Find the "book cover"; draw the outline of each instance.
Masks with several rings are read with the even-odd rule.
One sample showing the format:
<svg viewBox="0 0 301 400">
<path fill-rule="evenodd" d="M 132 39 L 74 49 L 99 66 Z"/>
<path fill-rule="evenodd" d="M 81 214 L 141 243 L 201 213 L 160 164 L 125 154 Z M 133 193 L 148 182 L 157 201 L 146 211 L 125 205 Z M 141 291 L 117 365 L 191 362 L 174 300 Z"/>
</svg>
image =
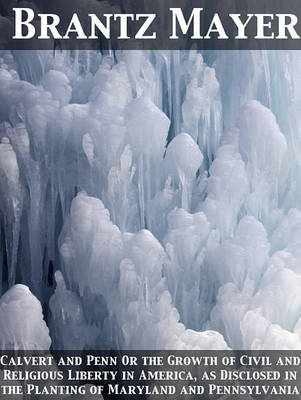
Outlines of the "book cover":
<svg viewBox="0 0 301 400">
<path fill-rule="evenodd" d="M 287 1 L 131 0 L 18 1 L 0 0 L 0 11 L 0 392 L 1 398 L 99 398 L 254 399 L 297 399 L 301 341 L 301 191 L 301 101 L 300 4 L 296 1 Z"/>
</svg>

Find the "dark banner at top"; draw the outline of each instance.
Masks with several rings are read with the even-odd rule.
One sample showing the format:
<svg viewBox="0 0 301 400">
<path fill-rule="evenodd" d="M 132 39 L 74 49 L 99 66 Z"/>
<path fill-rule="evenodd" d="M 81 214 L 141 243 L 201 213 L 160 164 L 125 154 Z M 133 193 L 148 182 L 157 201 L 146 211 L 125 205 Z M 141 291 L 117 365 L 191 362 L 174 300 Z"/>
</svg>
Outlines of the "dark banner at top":
<svg viewBox="0 0 301 400">
<path fill-rule="evenodd" d="M 0 0 L 0 49 L 100 49 L 104 50 L 133 49 L 209 49 L 301 49 L 301 7 L 300 0 L 133 0 L 110 0 L 106 1 L 90 0 L 40 0 L 30 1 Z"/>
</svg>

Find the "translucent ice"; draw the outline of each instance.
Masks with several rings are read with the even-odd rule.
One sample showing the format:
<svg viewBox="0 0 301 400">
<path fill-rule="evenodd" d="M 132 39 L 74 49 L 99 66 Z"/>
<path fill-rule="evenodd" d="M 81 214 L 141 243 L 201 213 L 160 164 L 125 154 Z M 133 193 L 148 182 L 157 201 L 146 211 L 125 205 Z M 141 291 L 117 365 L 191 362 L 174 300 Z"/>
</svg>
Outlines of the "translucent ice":
<svg viewBox="0 0 301 400">
<path fill-rule="evenodd" d="M 92 328 L 88 329 L 80 299 L 76 294 L 67 289 L 62 275 L 60 271 L 57 271 L 55 275 L 56 281 L 56 288 L 54 296 L 50 300 L 49 305 L 52 317 L 50 326 L 54 339 L 53 346 L 58 349 L 72 350 L 84 348 L 87 340 L 87 336 L 93 336 L 97 335 L 97 330 Z"/>
<path fill-rule="evenodd" d="M 45 74 L 42 80 L 42 84 L 45 89 L 51 92 L 53 99 L 59 101 L 60 105 L 63 106 L 69 103 L 72 95 L 72 89 L 69 83 L 67 76 L 59 71 L 51 70 Z"/>
<path fill-rule="evenodd" d="M 182 199 L 181 204 L 183 208 L 189 210 L 190 208 L 192 187 L 196 174 L 202 163 L 203 159 L 202 153 L 197 145 L 190 135 L 183 133 L 176 136 L 169 144 L 166 153 L 165 159 L 168 172 L 173 175 L 178 182 L 180 186 L 182 194 Z"/>
<path fill-rule="evenodd" d="M 249 189 L 249 184 L 244 164 L 238 151 L 233 143 L 222 145 L 218 150 L 209 171 L 210 175 L 207 182 L 207 196 L 205 201 L 199 203 L 199 208 L 204 211 L 213 225 L 218 228 L 223 237 L 226 237 L 233 234 L 233 230 L 236 226 L 241 208 Z"/>
<path fill-rule="evenodd" d="M 186 331 L 184 325 L 179 322 L 179 314 L 172 305 L 171 298 L 162 275 L 165 252 L 161 245 L 148 230 L 142 230 L 136 234 L 126 233 L 122 234 L 116 226 L 111 223 L 109 214 L 100 200 L 80 192 L 72 202 L 70 215 L 63 229 L 61 251 L 64 263 L 63 270 L 68 284 L 72 291 L 66 289 L 62 276 L 57 272 L 57 289 L 50 301 L 50 306 L 52 313 L 51 325 L 54 331 L 63 330 L 54 335 L 59 338 L 54 346 L 65 346 L 64 337 L 68 338 L 70 346 L 75 348 L 115 346 L 128 349 L 142 348 L 158 349 L 173 348 L 178 349 L 183 348 L 227 348 L 222 336 L 216 333 Z M 203 215 L 195 216 L 195 223 L 202 224 Z M 86 330 L 89 334 L 79 335 Z M 97 338 L 95 334 L 95 326 L 97 326 Z M 194 338 L 190 344 L 189 337 Z M 66 315 L 63 321 L 61 314 Z"/>
<path fill-rule="evenodd" d="M 151 198 L 153 197 L 158 189 L 158 182 L 154 177 L 159 176 L 158 172 L 160 167 L 160 160 L 162 160 L 167 139 L 170 122 L 167 116 L 147 98 L 142 97 L 134 100 L 129 104 L 126 110 L 127 115 L 126 122 L 127 132 L 131 147 L 133 149 L 137 162 L 139 206 L 140 210 L 140 227 L 144 229 L 146 220 L 147 208 Z"/>
<path fill-rule="evenodd" d="M 251 190 L 251 194 L 247 202 L 247 206 L 254 215 L 264 219 L 269 212 L 269 208 L 277 205 L 278 189 L 278 177 L 284 155 L 286 151 L 286 140 L 284 136 L 281 132 L 274 116 L 269 109 L 265 108 L 258 101 L 250 101 L 243 108 L 238 121 L 238 126 L 240 131 L 239 138 L 239 148 L 246 165 L 247 172 L 250 180 Z"/>
<path fill-rule="evenodd" d="M 214 69 L 207 66 L 203 61 L 202 55 L 191 51 L 190 56 L 185 65 L 187 69 L 186 73 L 191 80 L 188 83 L 186 89 L 185 100 L 182 105 L 183 123 L 182 129 L 189 133 L 200 146 L 204 153 L 211 162 L 218 147 L 221 133 L 220 119 L 221 115 L 221 106 L 220 99 L 219 84 L 216 78 Z"/>
<path fill-rule="evenodd" d="M 159 51 L 107 52 L 16 52 L 2 51 L 0 58 L 0 239 L 1 294 L 22 291 L 23 307 L 19 301 L 8 302 L 16 315 L 31 307 L 35 316 L 30 325 L 45 329 L 37 343 L 46 349 L 50 343 L 39 305 L 29 292 L 13 284 L 23 282 L 42 301 L 54 348 L 148 348 L 152 349 L 245 348 L 299 348 L 301 329 L 300 309 L 301 238 L 300 85 L 301 56 L 296 52 L 251 51 L 241 52 Z M 17 334 L 18 346 L 31 347 L 30 327 Z M 10 329 L 2 331 L 4 346 L 9 333 L 20 325 L 1 311 Z"/>
<path fill-rule="evenodd" d="M 210 225 L 204 213 L 190 214 L 183 209 L 176 209 L 168 214 L 168 232 L 164 239 L 168 259 L 166 266 L 169 287 L 173 297 L 173 301 L 182 316 L 182 319 L 185 325 L 195 329 L 200 329 L 200 315 L 202 314 L 204 305 L 200 300 L 199 294 L 201 281 L 201 266 L 204 260 L 206 248 L 206 243 L 210 230 Z"/>
<path fill-rule="evenodd" d="M 166 143 L 170 122 L 166 115 L 147 98 L 145 96 L 134 100 L 128 105 L 126 123 L 129 138 L 132 149 L 139 154 L 144 154 L 150 157 L 163 157 L 164 149 Z"/>
<path fill-rule="evenodd" d="M 1 194 L 0 207 L 4 220 L 5 234 L 8 263 L 8 282 L 9 286 L 13 285 L 16 277 L 17 261 L 17 255 L 20 232 L 20 221 L 22 210 L 23 197 L 21 184 L 19 178 L 19 167 L 17 161 L 16 155 L 7 137 L 2 137 L 0 145 L 0 192 Z"/>
</svg>

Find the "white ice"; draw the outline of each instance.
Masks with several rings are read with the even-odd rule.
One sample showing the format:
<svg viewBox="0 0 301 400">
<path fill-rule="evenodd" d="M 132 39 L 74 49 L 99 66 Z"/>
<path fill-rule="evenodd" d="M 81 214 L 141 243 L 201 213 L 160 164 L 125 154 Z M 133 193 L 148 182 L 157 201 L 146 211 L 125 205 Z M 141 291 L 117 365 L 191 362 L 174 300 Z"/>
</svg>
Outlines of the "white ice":
<svg viewBox="0 0 301 400">
<path fill-rule="evenodd" d="M 238 348 L 261 349 L 300 349 L 301 321 L 300 315 L 301 257 L 301 161 L 300 78 L 301 58 L 298 52 L 251 51 L 241 52 L 214 51 L 202 53 L 192 51 L 64 52 L 3 52 L 0 58 L 0 212 L 1 319 L 9 326 L 1 330 L 2 346 L 19 347 L 49 347 L 50 341 L 38 300 L 23 286 L 13 286 L 18 282 L 25 284 L 42 303 L 54 348 L 79 349 L 213 349 Z M 7 340 L 22 322 L 22 329 L 11 343 Z M 30 321 L 17 319 L 19 315 L 26 315 L 30 307 Z M 40 333 L 39 339 L 30 331 L 32 325 Z"/>
<path fill-rule="evenodd" d="M 37 298 L 33 296 L 28 287 L 24 285 L 19 284 L 11 287 L 0 299 L 0 345 L 2 350 L 48 350 L 51 344 L 51 340 L 49 335 L 49 331 L 43 318 L 42 308 Z"/>
</svg>

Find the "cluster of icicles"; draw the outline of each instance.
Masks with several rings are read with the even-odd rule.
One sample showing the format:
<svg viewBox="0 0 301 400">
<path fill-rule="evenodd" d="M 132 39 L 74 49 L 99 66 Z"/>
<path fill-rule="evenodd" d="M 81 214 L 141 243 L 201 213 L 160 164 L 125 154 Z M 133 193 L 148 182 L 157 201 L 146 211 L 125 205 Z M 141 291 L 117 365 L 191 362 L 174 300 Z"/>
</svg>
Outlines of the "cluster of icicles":
<svg viewBox="0 0 301 400">
<path fill-rule="evenodd" d="M 132 51 L 103 54 L 96 52 L 7 52 L 0 53 L 0 253 L 1 288 L 0 311 L 0 349 L 7 349 L 157 349 L 296 349 L 301 347 L 301 195 L 300 191 L 301 139 L 301 57 L 299 53 L 265 52 L 205 52 Z"/>
</svg>

